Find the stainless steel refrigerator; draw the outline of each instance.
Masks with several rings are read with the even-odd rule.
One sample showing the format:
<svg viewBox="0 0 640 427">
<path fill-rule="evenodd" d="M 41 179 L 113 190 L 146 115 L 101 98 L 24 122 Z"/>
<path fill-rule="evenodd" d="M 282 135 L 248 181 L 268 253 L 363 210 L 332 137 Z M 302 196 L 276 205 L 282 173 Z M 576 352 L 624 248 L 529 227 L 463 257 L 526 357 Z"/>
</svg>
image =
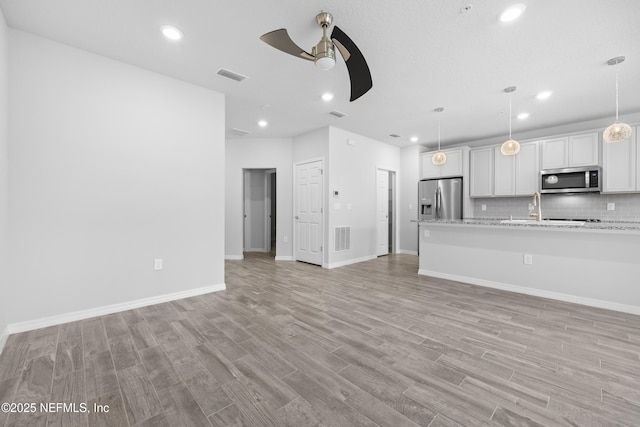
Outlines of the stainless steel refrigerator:
<svg viewBox="0 0 640 427">
<path fill-rule="evenodd" d="M 455 178 L 431 179 L 419 181 L 418 193 L 419 195 L 419 220 L 431 220 L 446 219 L 451 220 L 463 218 L 463 182 L 461 177 Z"/>
</svg>

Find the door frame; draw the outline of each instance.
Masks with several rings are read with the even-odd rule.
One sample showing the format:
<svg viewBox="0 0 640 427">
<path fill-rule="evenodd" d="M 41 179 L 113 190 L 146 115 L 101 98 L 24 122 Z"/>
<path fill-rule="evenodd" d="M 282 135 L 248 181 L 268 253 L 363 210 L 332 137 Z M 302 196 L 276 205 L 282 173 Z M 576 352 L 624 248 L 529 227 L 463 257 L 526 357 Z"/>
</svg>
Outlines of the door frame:
<svg viewBox="0 0 640 427">
<path fill-rule="evenodd" d="M 321 219 L 320 224 L 321 228 L 320 237 L 321 235 L 322 258 L 321 266 L 326 269 L 327 256 L 325 231 L 327 227 L 325 214 L 326 210 L 326 181 L 327 177 L 324 171 L 325 165 L 326 163 L 324 157 L 317 157 L 294 162 L 292 175 L 293 179 L 292 217 L 292 260 L 297 261 L 297 247 L 298 243 L 297 228 L 295 224 L 296 208 L 298 199 L 297 178 L 297 170 L 298 166 L 319 161 L 322 162 L 322 168 L 323 172 L 322 177 L 322 189 L 321 194 L 322 206 Z"/>
<path fill-rule="evenodd" d="M 270 181 L 271 175 L 275 174 L 277 179 L 277 168 L 273 167 L 255 167 L 251 168 L 247 167 L 242 169 L 243 185 L 242 209 L 243 233 L 242 238 L 243 248 L 243 252 L 271 252 L 271 226 L 270 209 L 272 201 L 270 198 L 273 193 L 269 194 L 268 190 L 271 185 Z M 254 248 L 247 244 L 247 240 L 251 234 L 252 226 L 251 216 L 248 212 L 251 208 L 251 201 L 246 198 L 250 195 L 250 187 L 249 183 L 252 171 L 259 171 L 264 173 L 263 189 L 264 193 L 264 208 L 263 215 L 264 231 L 262 248 L 258 247 Z M 275 202 L 276 218 L 278 213 L 277 192 L 276 194 L 276 204 Z M 276 250 L 277 248 L 277 238 L 276 240 Z"/>
<path fill-rule="evenodd" d="M 375 210 L 376 226 L 376 240 L 375 253 L 377 257 L 378 247 L 377 231 L 378 221 L 378 214 L 377 209 L 379 200 L 378 199 L 377 182 L 379 170 L 387 171 L 389 178 L 389 189 L 391 193 L 391 200 L 387 199 L 387 203 L 391 202 L 392 209 L 389 213 L 389 222 L 391 226 L 391 230 L 388 237 L 389 240 L 388 245 L 390 248 L 388 254 L 397 253 L 397 239 L 398 229 L 397 225 L 398 221 L 398 197 L 397 192 L 398 170 L 387 166 L 376 166 L 374 174 L 374 182 L 376 198 Z"/>
</svg>

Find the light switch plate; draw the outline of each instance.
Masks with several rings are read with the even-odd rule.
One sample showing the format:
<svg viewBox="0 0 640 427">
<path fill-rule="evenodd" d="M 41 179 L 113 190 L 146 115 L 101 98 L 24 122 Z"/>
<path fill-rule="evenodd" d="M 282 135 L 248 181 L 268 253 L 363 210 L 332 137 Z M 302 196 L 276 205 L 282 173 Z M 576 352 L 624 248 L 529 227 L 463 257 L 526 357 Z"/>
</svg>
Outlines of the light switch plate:
<svg viewBox="0 0 640 427">
<path fill-rule="evenodd" d="M 154 270 L 157 271 L 162 270 L 163 266 L 163 260 L 161 259 L 154 259 Z"/>
<path fill-rule="evenodd" d="M 615 202 L 610 202 L 612 203 L 607 203 L 607 210 L 610 211 L 614 211 L 615 209 Z"/>
</svg>

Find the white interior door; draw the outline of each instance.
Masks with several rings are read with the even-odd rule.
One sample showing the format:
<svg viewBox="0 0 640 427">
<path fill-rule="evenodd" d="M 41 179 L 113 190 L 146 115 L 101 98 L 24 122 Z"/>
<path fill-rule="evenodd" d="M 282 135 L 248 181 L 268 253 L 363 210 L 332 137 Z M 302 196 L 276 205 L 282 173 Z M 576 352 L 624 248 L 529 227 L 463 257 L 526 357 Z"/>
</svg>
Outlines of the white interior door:
<svg viewBox="0 0 640 427">
<path fill-rule="evenodd" d="M 315 161 L 296 165 L 295 176 L 296 189 L 295 194 L 294 211 L 295 243 L 294 252 L 296 260 L 321 265 L 323 260 L 322 252 L 323 244 L 323 212 L 322 208 L 323 194 L 323 161 Z"/>
<path fill-rule="evenodd" d="M 377 172 L 377 256 L 387 255 L 389 251 L 389 173 L 387 170 L 378 169 Z"/>
</svg>

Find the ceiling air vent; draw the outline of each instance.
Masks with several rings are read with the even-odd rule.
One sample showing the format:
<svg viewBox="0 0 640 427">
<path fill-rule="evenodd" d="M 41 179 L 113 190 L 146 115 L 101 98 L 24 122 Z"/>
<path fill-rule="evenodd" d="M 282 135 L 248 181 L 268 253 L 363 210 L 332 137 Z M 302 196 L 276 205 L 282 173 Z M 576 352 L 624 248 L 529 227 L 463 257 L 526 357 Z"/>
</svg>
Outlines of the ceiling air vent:
<svg viewBox="0 0 640 427">
<path fill-rule="evenodd" d="M 394 133 L 392 134 L 388 135 L 393 138 L 400 138 L 400 135 Z"/>
<path fill-rule="evenodd" d="M 223 68 L 222 68 L 217 71 L 217 74 L 223 77 L 233 80 L 237 82 L 240 82 L 244 80 L 248 77 L 231 71 Z"/>
<path fill-rule="evenodd" d="M 239 137 L 247 135 L 251 133 L 250 131 L 245 130 L 237 128 L 232 128 L 227 131 L 227 134 L 230 136 L 237 136 Z"/>
<path fill-rule="evenodd" d="M 334 116 L 338 118 L 342 118 L 347 116 L 347 114 L 336 110 L 332 110 L 334 111 L 329 112 L 329 114 Z"/>
</svg>

